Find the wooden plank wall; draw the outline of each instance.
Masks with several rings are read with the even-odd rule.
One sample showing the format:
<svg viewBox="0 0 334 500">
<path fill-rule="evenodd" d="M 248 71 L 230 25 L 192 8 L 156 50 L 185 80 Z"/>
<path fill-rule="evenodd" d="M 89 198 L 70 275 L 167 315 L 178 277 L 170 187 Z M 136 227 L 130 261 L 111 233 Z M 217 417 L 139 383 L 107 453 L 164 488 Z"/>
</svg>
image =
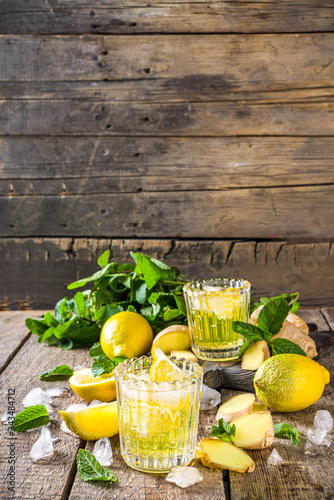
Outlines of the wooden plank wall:
<svg viewBox="0 0 334 500">
<path fill-rule="evenodd" d="M 65 294 L 66 284 L 95 270 L 98 253 L 110 246 L 115 260 L 129 261 L 129 249 L 142 250 L 180 268 L 188 278 L 233 275 L 249 278 L 257 295 L 299 290 L 304 305 L 334 305 L 334 141 L 334 33 L 334 9 L 333 0 L 227 1 L 152 0 L 148 3 L 135 0 L 1 0 L 0 9 L 0 308 L 50 307 Z"/>
</svg>

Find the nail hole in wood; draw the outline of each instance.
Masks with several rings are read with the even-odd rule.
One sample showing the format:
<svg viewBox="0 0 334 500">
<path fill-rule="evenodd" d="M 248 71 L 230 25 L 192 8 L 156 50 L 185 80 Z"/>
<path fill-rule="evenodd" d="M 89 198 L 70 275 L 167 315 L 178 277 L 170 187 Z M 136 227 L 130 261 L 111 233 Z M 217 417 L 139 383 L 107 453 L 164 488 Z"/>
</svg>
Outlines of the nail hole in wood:
<svg viewBox="0 0 334 500">
<path fill-rule="evenodd" d="M 147 74 L 151 73 L 150 72 L 150 68 L 144 68 L 143 71 Z"/>
<path fill-rule="evenodd" d="M 143 121 L 148 122 L 150 121 L 150 117 L 145 117 L 144 116 Z"/>
<path fill-rule="evenodd" d="M 111 124 L 107 124 L 105 128 L 108 129 L 112 128 L 111 127 Z"/>
<path fill-rule="evenodd" d="M 95 12 L 94 11 L 90 11 L 90 16 L 93 17 L 95 16 Z"/>
</svg>

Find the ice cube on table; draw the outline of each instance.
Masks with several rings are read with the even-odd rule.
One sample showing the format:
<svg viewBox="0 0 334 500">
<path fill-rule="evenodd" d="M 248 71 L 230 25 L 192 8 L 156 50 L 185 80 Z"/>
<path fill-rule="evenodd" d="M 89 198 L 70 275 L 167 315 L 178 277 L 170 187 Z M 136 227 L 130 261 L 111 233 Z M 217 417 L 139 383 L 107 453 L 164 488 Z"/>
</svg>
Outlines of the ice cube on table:
<svg viewBox="0 0 334 500">
<path fill-rule="evenodd" d="M 307 431 L 307 437 L 309 441 L 315 445 L 321 445 L 323 442 L 327 434 L 325 430 L 319 429 L 314 429 L 308 428 Z"/>
<path fill-rule="evenodd" d="M 317 429 L 326 431 L 327 433 L 332 431 L 333 427 L 333 419 L 329 412 L 326 410 L 318 410 L 315 415 L 314 420 L 314 428 Z"/>
<path fill-rule="evenodd" d="M 50 388 L 45 391 L 44 390 L 45 394 L 46 394 L 52 398 L 53 397 L 58 397 L 62 395 L 63 393 L 63 389 L 60 387 L 53 387 L 51 388 Z"/>
<path fill-rule="evenodd" d="M 54 450 L 53 443 L 50 430 L 46 427 L 43 427 L 41 431 L 40 436 L 34 444 L 31 449 L 30 456 L 33 461 L 37 461 L 43 459 L 51 458 L 54 454 Z"/>
<path fill-rule="evenodd" d="M 283 459 L 279 454 L 275 448 L 274 448 L 269 456 L 267 461 L 268 465 L 272 465 L 275 466 L 285 462 L 283 460 Z"/>
<path fill-rule="evenodd" d="M 40 388 L 36 387 L 31 390 L 25 397 L 22 402 L 23 407 L 27 407 L 40 404 L 40 405 L 44 405 L 50 413 L 54 411 L 53 410 L 51 406 L 52 401 L 52 397 L 43 390 Z"/>
<path fill-rule="evenodd" d="M 104 437 L 97 441 L 96 442 L 92 453 L 101 465 L 106 466 L 110 466 L 113 462 L 113 454 L 111 444 L 109 439 Z"/>
<path fill-rule="evenodd" d="M 214 409 L 217 405 L 221 403 L 221 393 L 211 388 L 204 384 L 203 384 L 202 388 L 200 404 L 200 410 L 209 410 Z"/>
<path fill-rule="evenodd" d="M 176 466 L 178 467 L 173 467 L 166 478 L 166 481 L 173 482 L 181 488 L 185 488 L 190 486 L 198 482 L 203 480 L 203 477 L 196 467 L 188 467 Z"/>
</svg>

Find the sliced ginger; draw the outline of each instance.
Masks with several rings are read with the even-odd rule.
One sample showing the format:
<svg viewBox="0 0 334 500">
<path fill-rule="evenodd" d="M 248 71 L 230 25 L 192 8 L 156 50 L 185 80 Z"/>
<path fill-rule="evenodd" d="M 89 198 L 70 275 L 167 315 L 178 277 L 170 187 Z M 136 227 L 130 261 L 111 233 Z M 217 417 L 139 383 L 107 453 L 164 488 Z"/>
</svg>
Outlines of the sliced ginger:
<svg viewBox="0 0 334 500">
<path fill-rule="evenodd" d="M 255 398 L 254 394 L 250 393 L 244 393 L 231 398 L 220 406 L 216 415 L 216 421 L 222 418 L 227 422 L 231 422 L 239 417 L 252 411 L 253 406 L 255 402 Z"/>
<path fill-rule="evenodd" d="M 270 352 L 266 340 L 261 340 L 251 343 L 249 346 L 244 352 L 242 356 L 241 368 L 249 370 L 257 370 L 264 361 L 270 357 Z"/>
<path fill-rule="evenodd" d="M 234 444 L 238 447 L 249 449 L 261 449 L 269 447 L 273 443 L 274 431 L 271 413 L 267 411 L 260 411 L 256 412 L 252 412 L 244 415 L 232 421 L 230 425 L 235 425 L 236 429 L 235 435 L 233 439 Z"/>
<path fill-rule="evenodd" d="M 202 462 L 203 465 L 210 468 L 227 469 L 243 473 L 246 472 L 253 472 L 255 468 L 255 464 L 251 457 L 247 453 L 228 442 L 224 442 L 215 438 L 203 438 L 200 442 L 200 450 L 196 450 L 196 459 Z"/>
<path fill-rule="evenodd" d="M 252 409 L 252 412 L 266 411 L 270 411 L 268 407 L 261 403 L 254 403 L 254 405 Z"/>
</svg>

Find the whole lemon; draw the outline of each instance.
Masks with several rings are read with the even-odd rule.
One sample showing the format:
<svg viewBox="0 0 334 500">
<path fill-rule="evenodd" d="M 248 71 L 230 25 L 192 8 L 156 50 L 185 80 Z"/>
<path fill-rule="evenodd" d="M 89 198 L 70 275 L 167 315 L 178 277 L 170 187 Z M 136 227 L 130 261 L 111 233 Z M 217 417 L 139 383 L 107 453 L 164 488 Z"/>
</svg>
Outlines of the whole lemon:
<svg viewBox="0 0 334 500">
<path fill-rule="evenodd" d="M 106 355 L 111 359 L 118 355 L 123 355 L 129 358 L 138 357 L 147 353 L 151 347 L 153 340 L 153 334 L 151 326 L 145 318 L 140 314 L 128 311 L 123 311 L 112 316 L 107 320 L 102 329 L 100 339 L 102 349 Z"/>
<path fill-rule="evenodd" d="M 280 354 L 267 359 L 258 369 L 254 377 L 254 385 L 256 394 L 260 402 L 272 409 L 281 412 L 291 412 L 301 410 L 310 406 L 320 398 L 324 390 L 324 386 L 329 382 L 330 378 L 329 372 L 325 368 L 315 361 L 305 356 L 297 354 Z"/>
</svg>

